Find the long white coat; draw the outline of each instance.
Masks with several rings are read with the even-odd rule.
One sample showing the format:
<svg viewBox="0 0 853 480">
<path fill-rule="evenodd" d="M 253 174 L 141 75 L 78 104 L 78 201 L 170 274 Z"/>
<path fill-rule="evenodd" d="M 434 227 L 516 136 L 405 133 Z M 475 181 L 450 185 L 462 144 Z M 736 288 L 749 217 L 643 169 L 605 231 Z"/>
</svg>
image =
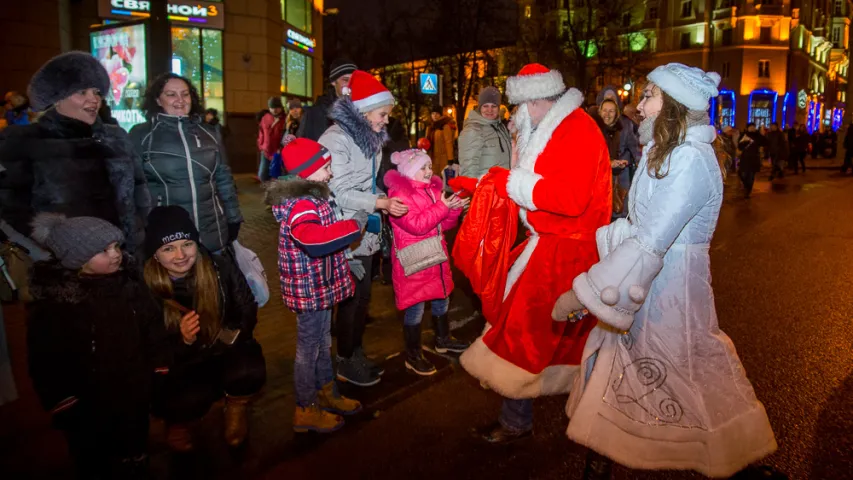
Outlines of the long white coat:
<svg viewBox="0 0 853 480">
<path fill-rule="evenodd" d="M 647 174 L 648 153 L 654 144 L 647 145 L 631 189 L 629 201 L 630 220 L 620 219 L 596 233 L 601 261 L 572 282 L 579 299 L 601 321 L 589 338 L 583 355 L 581 375 L 576 378 L 566 410 L 570 418 L 568 437 L 632 469 L 691 469 L 712 477 L 726 477 L 776 450 L 777 445 L 763 405 L 758 401 L 730 339 L 719 329 L 711 284 L 709 249 L 723 199 L 722 178 L 711 143 L 716 136 L 712 126 L 695 126 L 688 129 L 685 142 L 674 150 L 668 162 L 668 174 L 661 180 Z"/>
</svg>

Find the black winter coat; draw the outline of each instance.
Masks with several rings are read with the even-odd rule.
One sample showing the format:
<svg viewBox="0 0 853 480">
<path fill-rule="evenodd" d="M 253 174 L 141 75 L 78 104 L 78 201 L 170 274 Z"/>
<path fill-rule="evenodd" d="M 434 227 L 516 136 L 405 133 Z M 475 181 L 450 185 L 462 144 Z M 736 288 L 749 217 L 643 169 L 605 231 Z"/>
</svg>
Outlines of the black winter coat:
<svg viewBox="0 0 853 480">
<path fill-rule="evenodd" d="M 30 288 L 35 300 L 28 305 L 29 319 L 28 326 L 29 370 L 34 386 L 44 408 L 52 413 L 61 410 L 69 412 L 74 409 L 96 412 L 101 411 L 108 417 L 116 417 L 115 412 L 125 409 L 131 412 L 149 404 L 151 376 L 167 368 L 175 348 L 180 348 L 178 340 L 166 333 L 161 309 L 149 292 L 131 258 L 125 257 L 122 270 L 112 275 L 89 277 L 64 268 L 56 261 L 36 263 Z"/>
<path fill-rule="evenodd" d="M 234 239 L 230 237 L 229 225 L 243 222 L 233 178 L 219 131 L 200 121 L 199 117 L 181 117 L 159 114 L 150 122 L 134 126 L 130 133 L 133 146 L 136 150 L 140 168 L 144 171 L 152 200 L 157 206 L 178 205 L 188 211 L 199 231 L 202 244 L 211 251 L 218 251 L 229 245 Z"/>
<path fill-rule="evenodd" d="M 134 160 L 127 133 L 119 127 L 104 124 L 99 120 L 92 126 L 78 120 L 64 116 L 51 109 L 41 117 L 38 123 L 24 126 L 10 126 L 0 134 L 0 162 L 7 169 L 0 177 L 0 203 L 3 207 L 3 218 L 17 230 L 28 236 L 31 232 L 30 223 L 35 215 L 42 212 L 62 213 L 70 217 L 91 216 L 106 220 L 121 228 L 126 238 L 126 247 L 131 253 L 141 244 L 144 236 L 144 226 L 151 204 L 144 176 Z"/>
<path fill-rule="evenodd" d="M 777 130 L 778 131 L 772 131 L 767 134 L 767 156 L 771 158 L 774 162 L 783 162 L 788 160 L 789 154 L 789 146 L 787 141 L 787 137 L 785 133 Z"/>
<path fill-rule="evenodd" d="M 218 279 L 221 317 L 221 326 L 230 330 L 240 329 L 240 333 L 236 342 L 245 342 L 252 339 L 253 331 L 257 323 L 257 316 L 258 306 L 254 296 L 243 274 L 236 265 L 234 260 L 224 255 L 213 255 L 200 251 L 198 255 L 208 255 L 212 259 Z M 179 364 L 203 361 L 213 354 L 223 353 L 225 347 L 220 342 L 211 342 L 197 341 L 175 361 Z M 183 279 L 173 280 L 174 300 L 189 309 L 194 309 L 195 287 L 192 277 Z"/>
<path fill-rule="evenodd" d="M 761 167 L 761 148 L 767 145 L 766 138 L 758 132 L 752 132 L 746 131 L 740 139 L 738 147 L 741 151 L 739 166 L 740 171 L 753 172 L 759 172 Z"/>
<path fill-rule="evenodd" d="M 330 87 L 323 96 L 318 97 L 314 105 L 305 109 L 296 134 L 297 138 L 308 138 L 312 140 L 317 141 L 333 122 L 329 119 L 328 115 L 336 100 L 336 94 L 333 87 Z"/>
</svg>

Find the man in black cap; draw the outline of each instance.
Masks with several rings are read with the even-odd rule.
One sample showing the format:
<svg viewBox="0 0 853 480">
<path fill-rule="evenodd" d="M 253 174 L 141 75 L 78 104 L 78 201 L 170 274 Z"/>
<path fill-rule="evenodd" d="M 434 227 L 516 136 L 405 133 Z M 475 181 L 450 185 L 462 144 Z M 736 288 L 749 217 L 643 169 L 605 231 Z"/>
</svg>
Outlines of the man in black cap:
<svg viewBox="0 0 853 480">
<path fill-rule="evenodd" d="M 341 96 L 342 89 L 348 84 L 352 74 L 358 67 L 352 62 L 345 59 L 337 59 L 331 64 L 329 75 L 330 84 L 325 93 L 316 100 L 315 105 L 306 109 L 296 136 L 302 138 L 308 138 L 316 142 L 332 123 L 328 118 L 328 113 L 337 98 Z"/>
</svg>

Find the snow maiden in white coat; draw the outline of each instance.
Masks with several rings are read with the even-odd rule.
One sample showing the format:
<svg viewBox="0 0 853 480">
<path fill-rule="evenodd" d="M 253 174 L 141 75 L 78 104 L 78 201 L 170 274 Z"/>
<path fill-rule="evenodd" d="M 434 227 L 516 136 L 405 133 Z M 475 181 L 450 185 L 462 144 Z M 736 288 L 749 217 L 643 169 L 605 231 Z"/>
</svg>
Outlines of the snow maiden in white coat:
<svg viewBox="0 0 853 480">
<path fill-rule="evenodd" d="M 570 419 L 567 434 L 569 438 L 628 467 L 640 469 L 691 469 L 712 477 L 728 477 L 778 448 L 763 405 L 758 401 L 730 339 L 718 327 L 711 284 L 709 249 L 723 199 L 723 176 L 713 144 L 716 136 L 707 116 L 708 99 L 718 94 L 719 75 L 672 63 L 654 70 L 639 108 L 645 119 L 641 128 L 641 140 L 646 146 L 630 192 L 629 219 L 621 219 L 597 231 L 597 243 L 601 261 L 573 281 L 573 289 L 559 299 L 554 312 L 555 319 L 584 306 L 601 321 L 588 338 L 582 360 L 583 375 L 577 377 L 566 409 Z"/>
</svg>

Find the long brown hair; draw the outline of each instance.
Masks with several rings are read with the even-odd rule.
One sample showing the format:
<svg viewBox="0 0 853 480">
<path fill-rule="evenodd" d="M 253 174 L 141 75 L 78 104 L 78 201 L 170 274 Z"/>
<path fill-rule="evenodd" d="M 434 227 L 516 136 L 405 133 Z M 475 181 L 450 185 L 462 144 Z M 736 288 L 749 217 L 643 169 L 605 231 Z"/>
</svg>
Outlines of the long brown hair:
<svg viewBox="0 0 853 480">
<path fill-rule="evenodd" d="M 199 337 L 204 341 L 211 341 L 218 331 L 220 323 L 220 304 L 218 278 L 212 261 L 208 255 L 199 250 L 195 264 L 187 278 L 194 293 L 193 308 L 200 316 L 200 330 Z M 153 293 L 163 299 L 174 299 L 174 291 L 172 281 L 167 271 L 153 256 L 144 264 L 144 280 Z M 168 330 L 180 331 L 180 321 L 183 315 L 179 310 L 164 302 L 165 324 Z"/>
<path fill-rule="evenodd" d="M 649 153 L 648 160 L 648 172 L 658 179 L 664 178 L 669 172 L 669 166 L 667 160 L 675 148 L 684 143 L 688 127 L 688 114 L 690 110 L 684 105 L 678 102 L 657 86 L 653 87 L 660 92 L 662 99 L 662 107 L 653 127 L 654 146 Z M 726 163 L 729 155 L 725 151 L 722 144 L 722 140 L 717 136 L 712 144 L 724 179 L 726 174 Z M 664 163 L 668 164 L 664 172 Z"/>
</svg>

